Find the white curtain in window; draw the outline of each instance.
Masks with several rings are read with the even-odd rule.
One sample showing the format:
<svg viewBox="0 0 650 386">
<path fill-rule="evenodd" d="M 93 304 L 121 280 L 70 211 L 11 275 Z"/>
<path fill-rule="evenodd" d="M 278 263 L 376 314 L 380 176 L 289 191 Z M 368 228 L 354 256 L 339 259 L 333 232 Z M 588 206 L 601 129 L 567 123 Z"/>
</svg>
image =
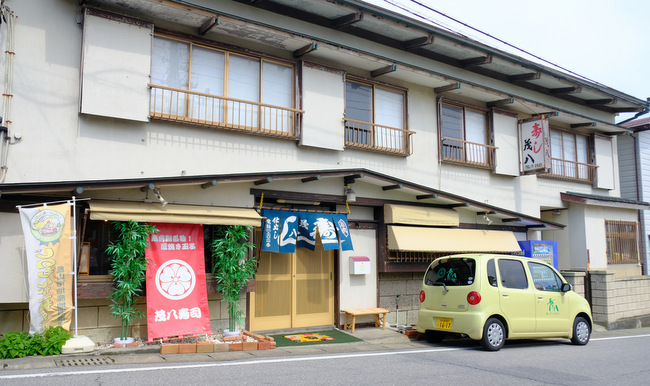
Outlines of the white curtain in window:
<svg viewBox="0 0 650 386">
<path fill-rule="evenodd" d="M 557 131 L 551 131 L 551 152 L 552 162 L 551 173 L 558 175 L 565 175 L 565 169 L 563 160 L 563 146 L 562 133 Z"/>
<path fill-rule="evenodd" d="M 293 96 L 292 89 L 292 82 L 293 72 L 291 67 L 270 62 L 265 61 L 262 65 L 262 103 L 290 109 L 293 105 L 292 100 Z M 293 113 L 289 111 L 270 107 L 264 107 L 262 111 L 263 119 L 263 128 L 268 130 L 291 133 L 293 132 Z"/>
<path fill-rule="evenodd" d="M 399 130 L 404 128 L 404 94 L 379 88 L 375 88 L 375 142 L 376 146 L 386 148 L 400 150 L 404 149 L 404 142 L 405 140 L 403 131 Z"/>
<path fill-rule="evenodd" d="M 576 164 L 576 147 L 575 140 L 573 135 L 563 134 L 563 159 L 571 162 L 565 162 L 565 175 L 569 177 L 577 177 Z"/>
<path fill-rule="evenodd" d="M 466 144 L 466 157 L 468 161 L 479 163 L 487 164 L 487 158 L 486 147 L 475 144 L 485 145 L 487 140 L 487 136 L 486 113 L 465 109 L 466 141 L 471 142 Z"/>
<path fill-rule="evenodd" d="M 237 55 L 230 54 L 228 61 L 228 97 L 253 102 L 259 102 L 260 82 L 260 64 L 259 60 L 244 57 Z M 251 103 L 230 101 L 228 104 L 228 116 L 227 120 L 229 124 L 251 128 L 258 126 L 258 121 L 259 109 L 257 104 Z"/>
<path fill-rule="evenodd" d="M 183 89 L 187 89 L 189 80 L 189 44 L 161 38 L 155 38 L 153 43 L 152 62 L 152 83 L 158 85 Z M 154 89 L 152 93 L 151 106 L 152 111 L 160 113 L 185 116 L 186 114 L 186 94 L 175 91 Z"/>
<path fill-rule="evenodd" d="M 192 51 L 192 65 L 190 83 L 190 90 L 217 96 L 224 96 L 224 88 L 225 56 L 223 52 L 193 46 Z M 223 99 L 209 96 L 191 94 L 189 104 L 191 107 L 191 118 L 203 121 L 214 122 L 223 122 Z"/>
</svg>

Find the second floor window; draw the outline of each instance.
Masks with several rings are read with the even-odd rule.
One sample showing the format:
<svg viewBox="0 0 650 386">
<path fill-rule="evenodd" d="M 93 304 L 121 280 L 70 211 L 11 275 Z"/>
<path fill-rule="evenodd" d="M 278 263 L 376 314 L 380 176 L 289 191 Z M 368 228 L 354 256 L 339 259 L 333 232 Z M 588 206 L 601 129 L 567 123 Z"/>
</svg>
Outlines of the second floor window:
<svg viewBox="0 0 650 386">
<path fill-rule="evenodd" d="M 592 181 L 595 170 L 595 166 L 588 163 L 589 157 L 589 144 L 587 136 L 556 130 L 551 130 L 551 168 L 550 175 L 553 176 L 563 178 L 588 182 Z"/>
<path fill-rule="evenodd" d="M 451 104 L 443 102 L 440 106 L 441 146 L 442 158 L 445 161 L 488 167 L 493 166 L 494 152 L 494 147 L 487 144 L 488 133 L 487 116 L 485 112 L 478 109 L 474 109 L 461 105 Z"/>
<path fill-rule="evenodd" d="M 293 109 L 293 78 L 293 67 L 282 63 L 256 57 L 242 55 L 232 52 L 202 46 L 189 42 L 155 37 L 153 50 L 151 111 L 151 117 L 276 136 L 295 136 L 299 111 Z"/>
<path fill-rule="evenodd" d="M 377 86 L 373 84 L 347 80 L 346 84 L 345 105 L 345 143 L 347 147 L 369 149 L 383 152 L 408 155 L 408 140 L 411 133 L 406 128 L 406 95 L 404 91 Z"/>
</svg>

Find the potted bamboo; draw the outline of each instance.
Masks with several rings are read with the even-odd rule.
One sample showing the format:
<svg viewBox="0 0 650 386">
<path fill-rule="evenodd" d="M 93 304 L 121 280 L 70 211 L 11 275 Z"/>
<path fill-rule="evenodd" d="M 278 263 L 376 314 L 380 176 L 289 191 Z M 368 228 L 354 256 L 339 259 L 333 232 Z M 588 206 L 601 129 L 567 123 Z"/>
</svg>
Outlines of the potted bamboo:
<svg viewBox="0 0 650 386">
<path fill-rule="evenodd" d="M 133 343 L 133 338 L 127 337 L 129 324 L 135 319 L 142 317 L 142 313 L 135 308 L 136 302 L 142 291 L 142 285 L 146 277 L 147 260 L 144 253 L 149 243 L 149 236 L 157 231 L 155 226 L 130 220 L 125 222 L 114 222 L 114 227 L 118 233 L 117 242 L 111 242 L 106 250 L 111 259 L 111 263 L 114 286 L 113 291 L 108 298 L 113 302 L 110 306 L 112 315 L 121 320 L 121 331 L 120 338 L 115 338 L 115 343 Z"/>
<path fill-rule="evenodd" d="M 222 295 L 222 300 L 228 302 L 228 314 L 229 318 L 228 329 L 224 331 L 224 335 L 238 335 L 236 328 L 237 324 L 241 325 L 244 321 L 243 313 L 239 303 L 241 291 L 255 275 L 257 264 L 255 257 L 249 257 L 249 252 L 255 246 L 248 240 L 252 227 L 248 226 L 234 225 L 225 228 L 220 237 L 212 241 L 210 245 L 214 262 L 213 273 L 218 285 L 217 289 Z"/>
</svg>

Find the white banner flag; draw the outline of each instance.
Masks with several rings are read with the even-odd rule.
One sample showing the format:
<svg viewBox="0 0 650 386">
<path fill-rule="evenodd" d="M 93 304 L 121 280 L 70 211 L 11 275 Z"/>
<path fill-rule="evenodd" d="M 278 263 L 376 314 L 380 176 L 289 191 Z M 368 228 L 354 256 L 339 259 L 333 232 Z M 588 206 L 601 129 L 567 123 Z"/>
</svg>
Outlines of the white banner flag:
<svg viewBox="0 0 650 386">
<path fill-rule="evenodd" d="M 72 250 L 70 208 L 70 203 L 56 205 L 27 208 L 19 208 L 25 241 L 28 270 L 29 286 L 30 333 L 40 332 L 44 329 L 51 326 L 60 326 L 68 330 L 70 329 L 73 302 L 72 297 L 73 278 L 71 274 L 72 270 Z"/>
</svg>

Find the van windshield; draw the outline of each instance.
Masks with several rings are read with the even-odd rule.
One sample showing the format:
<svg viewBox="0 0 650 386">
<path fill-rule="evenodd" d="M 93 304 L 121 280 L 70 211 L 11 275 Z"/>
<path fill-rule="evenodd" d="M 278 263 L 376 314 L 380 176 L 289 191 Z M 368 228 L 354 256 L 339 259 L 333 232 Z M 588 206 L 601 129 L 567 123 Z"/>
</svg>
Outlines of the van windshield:
<svg viewBox="0 0 650 386">
<path fill-rule="evenodd" d="M 475 268 L 476 264 L 474 259 L 470 258 L 452 258 L 446 259 L 442 258 L 437 264 L 434 263 L 425 274 L 425 285 L 430 285 L 461 286 L 474 284 L 475 272 Z"/>
</svg>

